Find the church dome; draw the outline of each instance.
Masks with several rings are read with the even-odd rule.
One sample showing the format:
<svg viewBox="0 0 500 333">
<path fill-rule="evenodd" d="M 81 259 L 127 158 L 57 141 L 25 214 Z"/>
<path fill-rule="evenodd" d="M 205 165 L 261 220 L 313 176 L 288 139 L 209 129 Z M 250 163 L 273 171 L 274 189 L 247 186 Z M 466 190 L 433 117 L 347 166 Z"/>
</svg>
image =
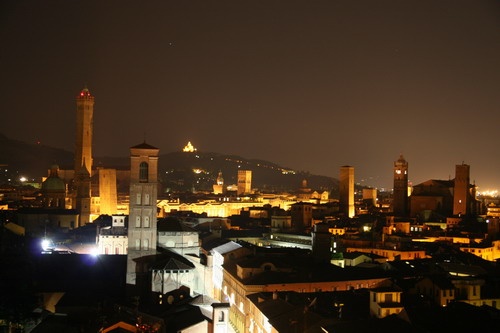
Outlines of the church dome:
<svg viewBox="0 0 500 333">
<path fill-rule="evenodd" d="M 65 184 L 64 182 L 58 175 L 59 166 L 57 164 L 53 164 L 51 167 L 49 176 L 42 184 L 42 191 L 46 192 L 47 191 L 60 191 L 64 192 L 65 190 Z"/>
<path fill-rule="evenodd" d="M 63 180 L 61 178 L 57 177 L 48 177 L 42 184 L 42 191 L 60 191 L 64 192 L 65 190 L 65 184 Z"/>
</svg>

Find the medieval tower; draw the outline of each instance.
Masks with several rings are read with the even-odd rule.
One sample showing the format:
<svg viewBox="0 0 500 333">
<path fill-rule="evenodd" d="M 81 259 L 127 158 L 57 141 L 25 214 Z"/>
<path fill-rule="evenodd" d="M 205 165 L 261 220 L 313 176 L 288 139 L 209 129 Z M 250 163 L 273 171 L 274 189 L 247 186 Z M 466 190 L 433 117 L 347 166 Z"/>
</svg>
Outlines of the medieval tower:
<svg viewBox="0 0 500 333">
<path fill-rule="evenodd" d="M 350 166 L 343 166 L 340 168 L 339 191 L 339 204 L 340 212 L 348 217 L 352 217 L 355 215 L 354 192 L 354 167 Z"/>
<path fill-rule="evenodd" d="M 408 215 L 408 201 L 409 203 L 408 194 L 408 164 L 401 153 L 398 160 L 394 162 L 394 176 L 393 199 L 393 211 L 394 215 L 403 217 Z"/>
<path fill-rule="evenodd" d="M 90 222 L 91 204 L 91 195 L 90 190 L 91 186 L 92 160 L 93 113 L 94 103 L 94 97 L 90 94 L 89 90 L 85 87 L 76 98 L 77 109 L 76 136 L 74 170 L 74 203 L 73 205 L 80 214 L 80 224 L 83 225 Z"/>
<path fill-rule="evenodd" d="M 250 170 L 238 170 L 237 189 L 237 195 L 251 194 L 252 173 L 252 171 Z"/>
<path fill-rule="evenodd" d="M 469 196 L 470 172 L 470 166 L 465 164 L 456 165 L 456 173 L 454 183 L 454 193 L 453 198 L 454 202 L 453 207 L 453 215 L 467 215 L 470 213 Z"/>
<path fill-rule="evenodd" d="M 159 149 L 152 146 L 146 143 L 143 143 L 130 148 L 130 161 L 131 163 L 130 180 L 129 217 L 128 238 L 127 273 L 126 282 L 128 286 L 138 286 L 142 284 L 147 275 L 147 271 L 139 262 L 141 257 L 143 257 L 156 254 L 157 238 L 157 211 L 156 206 L 157 202 L 158 170 L 157 171 Z"/>
</svg>

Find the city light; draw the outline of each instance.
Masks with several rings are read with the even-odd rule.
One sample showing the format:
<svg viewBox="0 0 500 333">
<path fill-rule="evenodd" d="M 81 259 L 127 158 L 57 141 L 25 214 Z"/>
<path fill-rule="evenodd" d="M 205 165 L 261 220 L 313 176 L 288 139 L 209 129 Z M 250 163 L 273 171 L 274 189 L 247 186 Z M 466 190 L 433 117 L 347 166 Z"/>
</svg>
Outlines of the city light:
<svg viewBox="0 0 500 333">
<path fill-rule="evenodd" d="M 90 252 L 91 255 L 95 257 L 96 257 L 100 254 L 98 248 L 96 247 L 94 247 Z"/>
<path fill-rule="evenodd" d="M 43 251 L 49 251 L 54 249 L 54 245 L 52 241 L 49 239 L 43 239 L 41 242 L 41 246 Z"/>
</svg>

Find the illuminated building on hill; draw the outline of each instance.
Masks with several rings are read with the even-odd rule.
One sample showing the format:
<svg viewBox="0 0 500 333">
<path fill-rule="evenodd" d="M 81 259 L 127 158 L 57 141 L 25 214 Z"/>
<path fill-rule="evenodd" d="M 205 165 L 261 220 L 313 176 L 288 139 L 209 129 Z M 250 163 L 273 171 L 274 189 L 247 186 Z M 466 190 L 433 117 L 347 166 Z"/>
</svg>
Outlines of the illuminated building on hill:
<svg viewBox="0 0 500 333">
<path fill-rule="evenodd" d="M 196 148 L 192 145 L 190 141 L 189 141 L 185 147 L 183 148 L 183 152 L 193 152 L 197 151 L 197 148 Z"/>
</svg>

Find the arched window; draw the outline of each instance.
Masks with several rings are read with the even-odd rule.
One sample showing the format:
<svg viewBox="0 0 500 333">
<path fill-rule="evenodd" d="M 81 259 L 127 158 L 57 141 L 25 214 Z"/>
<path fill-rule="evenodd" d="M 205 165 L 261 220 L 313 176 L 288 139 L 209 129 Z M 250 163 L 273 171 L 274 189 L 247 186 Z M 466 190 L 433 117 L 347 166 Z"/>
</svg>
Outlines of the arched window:
<svg viewBox="0 0 500 333">
<path fill-rule="evenodd" d="M 143 182 L 147 182 L 148 180 L 148 164 L 145 162 L 141 162 L 139 166 L 139 180 Z"/>
</svg>

